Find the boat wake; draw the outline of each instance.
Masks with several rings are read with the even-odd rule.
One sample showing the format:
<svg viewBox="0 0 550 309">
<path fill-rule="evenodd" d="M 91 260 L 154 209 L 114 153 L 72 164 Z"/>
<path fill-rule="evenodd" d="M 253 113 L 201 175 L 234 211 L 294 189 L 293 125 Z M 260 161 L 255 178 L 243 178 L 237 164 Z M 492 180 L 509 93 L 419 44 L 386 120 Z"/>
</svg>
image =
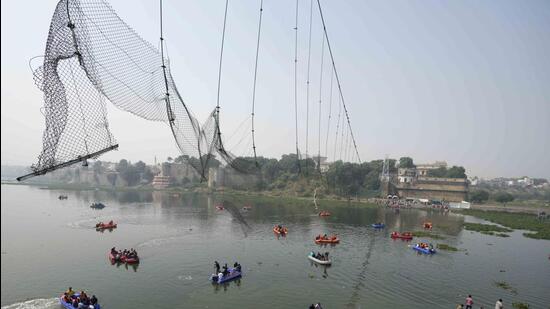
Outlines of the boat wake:
<svg viewBox="0 0 550 309">
<path fill-rule="evenodd" d="M 39 309 L 58 308 L 59 306 L 59 302 L 57 298 L 53 298 L 47 299 L 39 298 L 41 299 L 34 299 L 16 303 L 9 305 L 7 305 L 0 308 L 2 309 Z"/>
</svg>

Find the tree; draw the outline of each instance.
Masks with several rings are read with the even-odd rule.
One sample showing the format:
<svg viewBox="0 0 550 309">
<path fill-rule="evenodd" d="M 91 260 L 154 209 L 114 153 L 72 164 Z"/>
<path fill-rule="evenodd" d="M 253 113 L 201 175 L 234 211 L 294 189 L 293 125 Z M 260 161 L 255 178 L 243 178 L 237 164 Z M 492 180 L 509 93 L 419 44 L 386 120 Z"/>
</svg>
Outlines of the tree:
<svg viewBox="0 0 550 309">
<path fill-rule="evenodd" d="M 427 176 L 432 177 L 440 177 L 438 178 L 446 177 L 447 173 L 447 169 L 444 167 L 440 167 L 436 169 L 432 169 L 428 170 L 428 172 Z"/>
<path fill-rule="evenodd" d="M 101 173 L 102 169 L 102 162 L 98 160 L 99 161 L 95 161 L 93 165 L 93 169 L 94 173 L 98 174 Z"/>
<path fill-rule="evenodd" d="M 498 192 L 495 196 L 495 201 L 496 201 L 503 204 L 504 205 L 509 202 L 513 201 L 515 199 L 514 196 L 509 193 L 505 192 Z"/>
<path fill-rule="evenodd" d="M 489 198 L 489 192 L 484 190 L 477 190 L 470 193 L 470 201 L 476 203 L 482 203 L 488 200 Z"/>
<path fill-rule="evenodd" d="M 401 157 L 399 160 L 399 167 L 402 168 L 414 168 L 415 166 L 413 162 L 413 159 L 409 157 Z"/>
<path fill-rule="evenodd" d="M 446 177 L 449 178 L 465 178 L 467 177 L 465 173 L 465 168 L 461 166 L 454 166 L 447 170 Z"/>
</svg>

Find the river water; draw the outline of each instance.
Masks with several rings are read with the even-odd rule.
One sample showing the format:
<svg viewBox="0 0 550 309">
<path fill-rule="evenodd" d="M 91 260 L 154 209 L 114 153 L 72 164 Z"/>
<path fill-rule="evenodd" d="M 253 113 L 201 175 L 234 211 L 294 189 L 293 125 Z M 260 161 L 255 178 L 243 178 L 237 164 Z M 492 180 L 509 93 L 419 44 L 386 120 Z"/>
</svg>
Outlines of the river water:
<svg viewBox="0 0 550 309">
<path fill-rule="evenodd" d="M 60 308 L 55 297 L 70 286 L 97 295 L 103 308 L 307 308 L 311 303 L 320 302 L 325 308 L 454 308 L 472 293 L 477 308 L 481 305 L 489 309 L 499 297 L 509 309 L 512 302 L 526 302 L 533 308 L 547 308 L 550 304 L 550 241 L 524 238 L 518 230 L 507 239 L 461 230 L 464 222 L 484 222 L 473 217 L 420 210 L 402 210 L 398 213 L 382 208 L 331 206 L 329 202 L 320 201 L 322 207 L 332 212 L 332 217 L 321 218 L 316 215 L 313 207 L 287 205 L 280 202 L 246 202 L 253 207 L 249 212 L 238 211 L 245 203 L 223 211 L 215 210 L 219 197 L 196 194 L 177 195 L 163 192 L 122 192 L 43 190 L 37 187 L 1 185 L 1 308 Z M 435 243 L 445 243 L 461 249 L 457 252 L 440 251 L 432 256 L 420 255 L 410 248 L 410 243 L 389 238 L 391 231 L 418 230 L 424 219 L 434 222 L 434 232 L 445 236 L 444 240 L 417 239 Z M 212 272 L 214 260 L 232 265 L 235 260 L 243 265 L 243 279 L 223 286 L 214 286 L 207 280 Z M 107 258 L 107 251 L 114 246 L 121 248 L 136 248 L 142 258 L 138 268 L 111 265 Z M 329 251 L 334 261 L 330 268 L 313 265 L 306 257 L 310 250 Z M 318 233 L 337 233 L 343 241 L 337 246 L 320 247 L 314 244 L 313 239 Z M 118 222 L 118 229 L 97 233 L 93 227 L 98 220 Z M 289 227 L 289 236 L 277 238 L 271 229 L 279 222 Z M 379 220 L 387 223 L 386 229 L 375 231 L 369 225 Z M 99 200 L 108 206 L 102 210 L 91 210 L 88 205 Z M 514 290 L 503 290 L 495 285 L 495 281 L 507 281 Z M 59 194 L 68 194 L 68 200 L 58 200 Z"/>
</svg>

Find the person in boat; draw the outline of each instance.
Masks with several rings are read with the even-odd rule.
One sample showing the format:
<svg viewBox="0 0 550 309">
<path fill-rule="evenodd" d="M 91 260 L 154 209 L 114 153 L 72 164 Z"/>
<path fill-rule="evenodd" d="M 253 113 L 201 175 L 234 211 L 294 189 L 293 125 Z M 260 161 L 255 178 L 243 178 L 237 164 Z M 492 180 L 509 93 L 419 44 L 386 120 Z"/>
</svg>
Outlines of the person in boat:
<svg viewBox="0 0 550 309">
<path fill-rule="evenodd" d="M 66 292 L 67 295 L 72 298 L 72 296 L 76 293 L 72 290 L 72 286 L 71 288 L 70 286 Z"/>
<path fill-rule="evenodd" d="M 223 278 L 224 274 L 221 272 L 219 273 L 218 274 L 218 282 L 221 282 Z"/>
<path fill-rule="evenodd" d="M 79 297 L 81 301 L 88 299 L 88 297 L 86 293 L 82 290 L 80 293 Z"/>
<path fill-rule="evenodd" d="M 321 235 L 317 235 L 315 239 L 318 240 L 322 239 L 321 238 Z"/>
<path fill-rule="evenodd" d="M 315 305 L 313 304 L 312 303 L 309 307 L 309 309 L 315 309 Z"/>
<path fill-rule="evenodd" d="M 216 274 L 220 273 L 220 266 L 217 260 L 216 262 L 215 260 L 214 265 L 214 266 L 216 270 Z"/>
<path fill-rule="evenodd" d="M 72 304 L 72 305 L 74 308 L 78 308 L 78 301 L 77 298 L 73 299 Z"/>
<path fill-rule="evenodd" d="M 225 276 L 229 274 L 227 263 L 225 263 L 224 267 L 223 265 L 223 269 L 222 273 L 224 277 Z"/>
<path fill-rule="evenodd" d="M 325 252 L 324 259 L 324 260 L 328 261 L 329 260 L 328 256 L 329 258 L 329 252 Z"/>
<path fill-rule="evenodd" d="M 324 234 L 323 239 L 325 240 L 329 239 L 328 238 L 327 234 Z"/>
<path fill-rule="evenodd" d="M 108 224 L 109 225 L 113 225 L 114 224 L 113 220 L 110 220 Z"/>
<path fill-rule="evenodd" d="M 95 295 L 91 295 L 93 296 L 90 298 L 90 304 L 94 306 L 97 304 L 98 300 Z"/>
<path fill-rule="evenodd" d="M 72 302 L 71 297 L 69 297 L 67 292 L 64 292 L 62 299 L 63 301 L 67 303 L 71 303 Z"/>
<path fill-rule="evenodd" d="M 429 245 L 429 249 L 432 250 L 433 250 L 433 245 L 431 242 Z"/>
</svg>

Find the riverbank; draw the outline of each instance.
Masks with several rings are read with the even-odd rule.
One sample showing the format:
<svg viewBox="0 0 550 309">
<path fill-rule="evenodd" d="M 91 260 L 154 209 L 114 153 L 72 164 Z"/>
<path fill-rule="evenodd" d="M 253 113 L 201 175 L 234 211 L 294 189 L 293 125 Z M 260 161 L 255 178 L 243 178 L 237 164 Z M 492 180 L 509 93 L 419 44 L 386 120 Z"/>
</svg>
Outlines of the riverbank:
<svg viewBox="0 0 550 309">
<path fill-rule="evenodd" d="M 496 223 L 511 229 L 517 229 L 530 231 L 527 233 L 523 233 L 524 236 L 529 238 L 550 240 L 550 220 L 546 219 L 538 219 L 537 216 L 530 213 L 510 212 L 494 211 L 474 209 L 465 209 L 461 210 L 455 210 L 454 212 L 477 217 L 491 222 Z"/>
<path fill-rule="evenodd" d="M 175 194 L 188 194 L 193 193 L 214 194 L 238 203 L 265 202 L 280 204 L 292 204 L 298 206 L 316 206 L 312 197 L 307 197 L 296 195 L 290 195 L 279 192 L 263 191 L 244 191 L 229 189 L 222 189 L 214 190 L 210 189 L 204 184 L 198 184 L 192 187 L 174 187 L 159 189 L 149 185 L 129 187 L 93 186 L 82 184 L 59 184 L 2 182 L 2 185 L 12 185 L 16 186 L 23 185 L 31 186 L 46 190 L 88 191 L 130 192 L 134 191 L 141 192 L 163 192 Z M 350 199 L 334 196 L 325 196 L 322 198 L 317 197 L 317 206 L 320 210 L 329 201 L 331 206 L 343 206 L 366 207 L 371 207 L 375 208 L 380 206 L 370 202 L 366 199 Z"/>
</svg>

